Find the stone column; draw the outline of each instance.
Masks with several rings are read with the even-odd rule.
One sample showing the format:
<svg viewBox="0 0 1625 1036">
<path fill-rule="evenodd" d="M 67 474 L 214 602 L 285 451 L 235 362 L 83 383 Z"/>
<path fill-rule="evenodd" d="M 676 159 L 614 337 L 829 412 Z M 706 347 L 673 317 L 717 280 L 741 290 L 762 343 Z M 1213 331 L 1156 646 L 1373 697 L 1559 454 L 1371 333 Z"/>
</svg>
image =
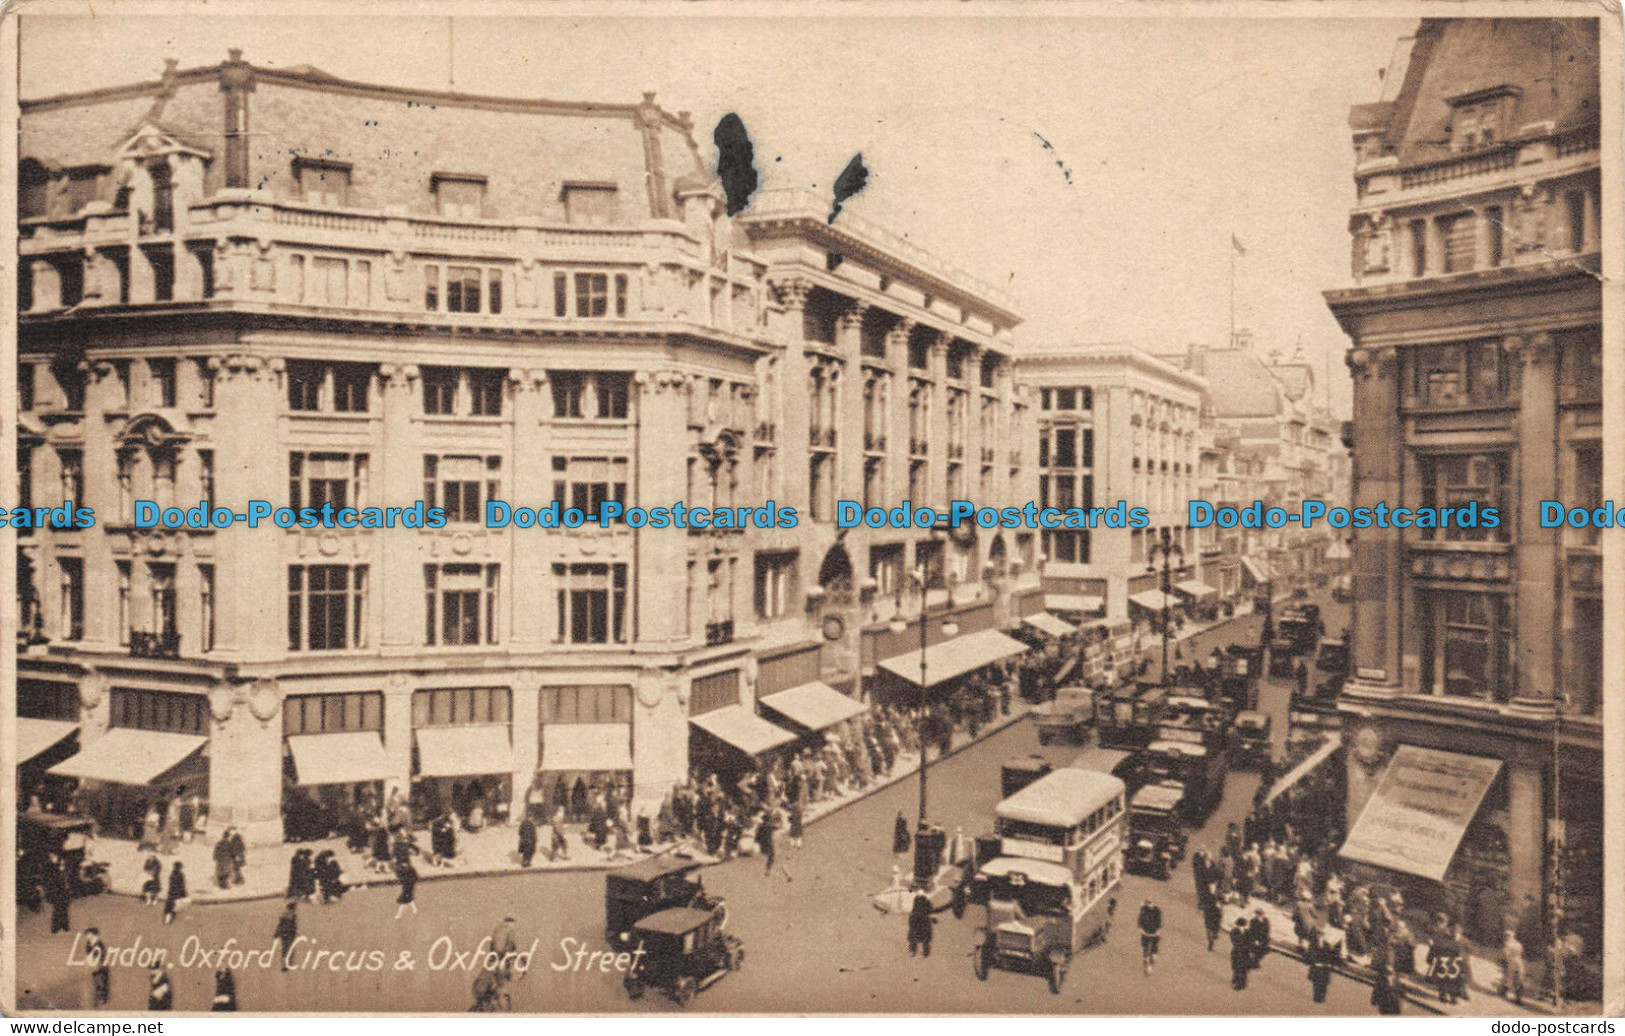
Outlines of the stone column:
<svg viewBox="0 0 1625 1036">
<path fill-rule="evenodd" d="M 1353 685 L 1363 692 L 1396 693 L 1400 690 L 1403 610 L 1401 603 L 1403 548 L 1400 529 L 1356 529 L 1352 549 L 1354 599 L 1351 620 Z M 1353 506 L 1371 506 L 1400 499 L 1403 491 L 1404 430 L 1399 408 L 1399 366 L 1395 350 L 1391 347 L 1378 350 L 1356 348 L 1347 359 L 1354 374 L 1354 405 L 1356 436 L 1353 453 L 1357 476 L 1353 489 Z M 1361 669 L 1382 671 L 1383 678 L 1361 679 L 1356 673 Z"/>
<path fill-rule="evenodd" d="M 83 433 L 82 494 L 84 505 L 94 510 L 99 526 L 119 525 L 118 447 L 113 437 L 117 429 L 106 420 L 106 412 L 124 409 L 124 390 L 112 365 L 99 363 L 92 365 L 80 364 L 84 377 L 84 417 L 80 424 Z M 118 575 L 111 547 L 114 536 L 82 534 L 85 585 L 84 644 L 101 649 L 118 651 L 117 604 Z M 41 466 L 36 463 L 34 492 L 38 500 L 46 486 L 40 482 Z M 40 447 L 35 456 L 51 448 Z M 57 467 L 52 456 L 49 467 Z"/>
<path fill-rule="evenodd" d="M 900 320 L 887 334 L 885 340 L 886 361 L 892 372 L 890 379 L 886 458 L 887 474 L 885 490 L 888 508 L 899 504 L 907 497 L 910 460 L 909 455 L 909 413 L 908 342 L 915 324 L 907 318 Z"/>
<path fill-rule="evenodd" d="M 783 489 L 780 504 L 794 508 L 805 521 L 809 515 L 808 472 L 805 450 L 809 439 L 811 397 L 808 365 L 804 350 L 805 341 L 804 312 L 811 284 L 802 280 L 790 280 L 774 284 L 774 289 L 785 309 L 781 317 L 786 345 L 779 374 L 778 455 L 779 474 Z"/>
<path fill-rule="evenodd" d="M 688 774 L 688 712 L 689 678 L 684 674 L 648 667 L 638 673 L 633 689 L 632 755 L 634 787 L 633 814 L 641 807 L 647 807 L 652 818 L 667 790 Z"/>
<path fill-rule="evenodd" d="M 384 780 L 383 795 L 386 801 L 392 790 L 399 789 L 402 795 L 409 798 L 411 789 L 412 755 L 414 739 L 412 706 L 415 682 L 403 672 L 392 674 L 384 691 L 383 737 L 385 754 L 390 764 L 392 775 Z"/>
<path fill-rule="evenodd" d="M 282 843 L 281 802 L 282 780 L 282 694 L 275 681 L 267 680 L 234 688 L 219 686 L 210 697 L 209 800 L 211 827 L 221 831 L 227 824 L 238 827 L 246 843 L 255 846 L 276 846 Z M 206 876 L 194 873 L 193 880 L 202 883 Z"/>
<path fill-rule="evenodd" d="M 862 500 L 864 458 L 864 378 L 861 340 L 864 317 L 869 307 L 855 300 L 837 321 L 836 346 L 844 366 L 837 387 L 835 423 L 837 434 L 835 467 L 838 473 L 836 499 Z"/>
<path fill-rule="evenodd" d="M 506 499 L 513 507 L 540 508 L 551 502 L 553 475 L 550 448 L 551 391 L 545 369 L 520 370 L 516 368 L 507 373 L 513 417 L 513 447 Z M 515 650 L 534 650 L 550 643 L 557 629 L 551 571 L 553 536 L 535 528 L 510 532 L 511 583 L 513 600 L 512 640 Z M 519 687 L 515 687 L 515 745 L 518 752 Z M 639 483 L 640 469 L 628 473 L 632 486 Z"/>
<path fill-rule="evenodd" d="M 288 462 L 278 434 L 278 417 L 284 405 L 281 362 L 241 353 L 223 359 L 215 393 L 218 413 L 232 415 L 229 425 L 217 425 L 215 438 L 218 505 L 245 514 L 250 500 L 265 500 L 278 507 L 286 503 Z M 217 648 L 236 661 L 269 661 L 282 658 L 287 646 L 287 567 L 282 561 L 284 534 L 265 518 L 253 530 L 240 523 L 216 533 Z"/>
<path fill-rule="evenodd" d="M 385 364 L 380 367 L 379 402 L 382 413 L 382 456 L 374 458 L 371 469 L 375 505 L 404 506 L 422 496 L 423 465 L 417 413 L 420 403 L 419 369 L 414 365 Z M 419 536 L 399 531 L 377 538 L 376 570 L 373 574 L 373 591 L 380 606 L 373 610 L 383 620 L 378 640 L 385 651 L 420 644 L 425 621 L 421 603 L 425 589 Z M 516 453 L 515 469 L 523 470 Z M 515 578 L 513 592 L 523 585 Z"/>
<path fill-rule="evenodd" d="M 637 375 L 638 417 L 635 463 L 638 473 L 634 503 L 640 506 L 663 506 L 685 498 L 687 426 L 686 399 L 687 376 L 670 370 Z M 637 640 L 641 643 L 680 643 L 687 639 L 681 607 L 675 607 L 669 589 L 684 585 L 689 538 L 680 530 L 641 530 L 636 531 L 632 584 L 636 590 Z"/>
<path fill-rule="evenodd" d="M 1540 333 L 1522 342 L 1508 341 L 1508 350 L 1522 361 L 1522 381 L 1517 426 L 1518 439 L 1516 493 L 1508 495 L 1517 516 L 1513 541 L 1516 545 L 1516 645 L 1517 697 L 1547 700 L 1554 697 L 1558 603 L 1554 596 L 1560 569 L 1560 528 L 1540 528 L 1539 503 L 1557 498 L 1558 449 L 1555 376 L 1556 352 L 1550 335 Z"/>
<path fill-rule="evenodd" d="M 948 416 L 947 355 L 952 339 L 950 335 L 939 331 L 929 348 L 927 373 L 932 385 L 931 392 L 930 431 L 927 455 L 929 459 L 929 506 L 945 511 L 948 498 L 947 467 L 950 462 L 949 453 Z"/>
<path fill-rule="evenodd" d="M 534 782 L 540 761 L 540 731 L 539 700 L 541 681 L 540 675 L 532 670 L 522 670 L 515 674 L 511 684 L 512 703 L 511 720 L 511 732 L 513 752 L 512 796 L 510 806 L 510 821 L 516 825 L 523 819 L 528 791 Z M 531 611 L 541 611 L 541 609 L 525 609 Z"/>
</svg>

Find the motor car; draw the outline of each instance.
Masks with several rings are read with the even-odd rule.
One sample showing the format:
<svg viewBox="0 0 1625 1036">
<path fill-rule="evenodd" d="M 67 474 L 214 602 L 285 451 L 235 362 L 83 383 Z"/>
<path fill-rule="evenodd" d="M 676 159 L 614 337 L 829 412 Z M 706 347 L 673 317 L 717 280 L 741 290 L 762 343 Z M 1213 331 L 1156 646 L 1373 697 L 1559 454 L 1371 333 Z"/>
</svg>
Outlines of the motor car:
<svg viewBox="0 0 1625 1036">
<path fill-rule="evenodd" d="M 1041 756 L 1032 755 L 1008 761 L 1001 767 L 1001 798 L 1008 798 L 1050 772 L 1054 767 Z"/>
<path fill-rule="evenodd" d="M 1138 790 L 1130 801 L 1128 844 L 1124 854 L 1125 870 L 1165 879 L 1184 857 L 1187 849 L 1187 837 L 1182 820 L 1184 812 L 1184 787 L 1180 783 L 1169 781 L 1145 786 Z"/>
<path fill-rule="evenodd" d="M 1274 638 L 1270 643 L 1269 658 L 1269 676 L 1273 678 L 1290 678 L 1294 676 L 1297 657 L 1297 641 L 1289 636 L 1282 635 Z"/>
<path fill-rule="evenodd" d="M 1237 715 L 1231 728 L 1232 746 L 1232 758 L 1237 764 L 1259 766 L 1272 758 L 1272 745 L 1271 741 L 1272 721 L 1268 714 L 1255 710 L 1246 710 Z"/>
<path fill-rule="evenodd" d="M 18 903 L 34 910 L 40 909 L 53 856 L 57 857 L 67 876 L 70 899 L 102 894 L 109 886 L 108 863 L 87 858 L 87 846 L 95 834 L 96 824 L 91 818 L 70 814 L 55 814 L 28 810 L 17 817 L 16 897 Z"/>
<path fill-rule="evenodd" d="M 709 906 L 702 882 L 690 878 L 704 863 L 667 855 L 650 858 L 605 874 L 605 895 L 606 939 L 613 945 L 624 943 L 626 935 L 638 921 L 657 912 L 674 907 Z"/>
<path fill-rule="evenodd" d="M 1089 728 L 1094 723 L 1095 693 L 1091 688 L 1084 686 L 1069 686 L 1058 690 L 1054 699 L 1040 704 L 1032 710 L 1037 726 L 1039 744 L 1044 745 L 1055 743 L 1080 744 L 1087 739 Z"/>
<path fill-rule="evenodd" d="M 687 1007 L 699 992 L 741 966 L 746 955 L 740 939 L 724 930 L 728 916 L 725 904 L 718 903 L 707 909 L 680 907 L 663 910 L 640 919 L 628 932 L 628 942 L 638 951 L 622 983 L 630 999 L 639 1000 L 649 988 L 663 991 L 680 1007 Z"/>
</svg>

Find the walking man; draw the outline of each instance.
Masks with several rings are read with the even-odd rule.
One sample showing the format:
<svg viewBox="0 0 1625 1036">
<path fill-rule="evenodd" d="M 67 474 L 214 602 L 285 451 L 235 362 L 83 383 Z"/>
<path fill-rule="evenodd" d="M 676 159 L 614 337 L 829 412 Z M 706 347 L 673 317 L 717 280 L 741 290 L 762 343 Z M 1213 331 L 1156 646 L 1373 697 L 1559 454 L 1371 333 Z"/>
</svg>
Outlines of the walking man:
<svg viewBox="0 0 1625 1036">
<path fill-rule="evenodd" d="M 1250 941 L 1245 918 L 1238 916 L 1229 934 L 1231 950 L 1232 988 L 1237 991 L 1245 990 L 1252 960 Z"/>
<path fill-rule="evenodd" d="M 289 969 L 288 956 L 297 938 L 298 928 L 296 912 L 296 901 L 290 900 L 286 905 L 284 912 L 275 926 L 274 939 L 278 946 L 281 963 L 281 970 L 286 973 Z"/>
<path fill-rule="evenodd" d="M 1138 915 L 1138 924 L 1142 948 L 1142 960 L 1145 973 L 1149 975 L 1153 969 L 1160 942 L 1160 930 L 1162 923 L 1162 914 L 1160 908 L 1147 898 L 1143 903 Z"/>
</svg>

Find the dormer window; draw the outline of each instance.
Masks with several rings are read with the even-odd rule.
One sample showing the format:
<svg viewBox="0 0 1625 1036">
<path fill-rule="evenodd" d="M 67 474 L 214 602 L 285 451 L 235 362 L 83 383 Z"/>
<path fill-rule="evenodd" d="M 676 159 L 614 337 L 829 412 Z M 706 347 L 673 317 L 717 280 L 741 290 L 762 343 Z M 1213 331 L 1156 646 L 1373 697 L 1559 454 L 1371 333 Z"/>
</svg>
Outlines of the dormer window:
<svg viewBox="0 0 1625 1036">
<path fill-rule="evenodd" d="M 607 225 L 614 222 L 617 214 L 617 185 L 613 183 L 596 183 L 567 183 L 563 186 L 562 193 L 567 223 L 590 225 Z"/>
<path fill-rule="evenodd" d="M 351 179 L 351 166 L 347 163 L 340 163 L 302 159 L 295 159 L 294 170 L 301 199 L 308 204 L 325 207 L 343 207 L 347 205 Z"/>
<path fill-rule="evenodd" d="M 471 174 L 435 173 L 432 179 L 432 187 L 439 215 L 450 218 L 477 219 L 482 217 L 487 181 L 485 177 Z"/>
<path fill-rule="evenodd" d="M 1517 88 L 1505 84 L 1447 99 L 1453 111 L 1448 128 L 1451 149 L 1458 152 L 1488 148 L 1504 140 L 1520 94 Z"/>
</svg>

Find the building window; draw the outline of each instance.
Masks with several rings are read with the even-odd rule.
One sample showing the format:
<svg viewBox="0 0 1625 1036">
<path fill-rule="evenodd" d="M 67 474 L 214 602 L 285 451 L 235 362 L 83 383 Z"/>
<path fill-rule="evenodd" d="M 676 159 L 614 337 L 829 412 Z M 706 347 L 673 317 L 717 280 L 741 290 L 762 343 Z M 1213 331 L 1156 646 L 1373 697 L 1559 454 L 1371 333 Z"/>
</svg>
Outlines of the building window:
<svg viewBox="0 0 1625 1036">
<path fill-rule="evenodd" d="M 596 514 L 603 503 L 611 500 L 624 505 L 626 500 L 628 461 L 625 457 L 554 457 L 551 462 L 553 473 L 553 498 L 559 502 L 561 507 L 576 508 L 589 515 Z"/>
<path fill-rule="evenodd" d="M 875 594 L 880 598 L 898 593 L 903 569 L 903 548 L 900 543 L 872 547 L 870 553 L 870 576 L 875 582 Z"/>
<path fill-rule="evenodd" d="M 311 257 L 307 274 L 304 280 L 304 290 L 303 301 L 310 304 L 342 306 L 348 303 L 348 262 L 342 258 L 320 257 Z"/>
<path fill-rule="evenodd" d="M 482 217 L 486 185 L 486 179 L 480 176 L 448 174 L 435 174 L 432 180 L 431 188 L 434 194 L 438 213 L 443 217 L 459 219 L 477 219 Z"/>
<path fill-rule="evenodd" d="M 554 313 L 556 317 L 563 318 L 568 316 L 568 279 L 566 274 L 559 273 L 554 275 Z"/>
<path fill-rule="evenodd" d="M 368 411 L 370 382 L 375 371 L 374 365 L 343 363 L 328 364 L 306 360 L 288 360 L 285 370 L 289 410 L 303 412 L 364 413 Z"/>
<path fill-rule="evenodd" d="M 172 359 L 153 359 L 146 361 L 151 385 L 151 397 L 154 406 L 161 408 L 172 408 L 176 406 L 177 391 L 176 386 L 176 362 Z"/>
<path fill-rule="evenodd" d="M 320 400 L 324 369 L 322 365 L 307 361 L 289 361 L 286 366 L 286 375 L 288 392 L 289 408 L 295 411 L 317 411 L 321 409 Z"/>
<path fill-rule="evenodd" d="M 1559 370 L 1560 402 L 1565 403 L 1601 403 L 1603 382 L 1603 368 L 1600 335 L 1596 328 L 1562 335 L 1559 344 Z"/>
<path fill-rule="evenodd" d="M 1602 479 L 1602 449 L 1599 443 L 1574 446 L 1573 455 L 1573 501 L 1567 506 L 1583 508 L 1590 511 L 1603 506 Z M 1566 533 L 1572 543 L 1583 545 L 1596 545 L 1600 543 L 1601 530 L 1592 523 L 1582 528 L 1569 528 Z"/>
<path fill-rule="evenodd" d="M 1066 563 L 1090 564 L 1090 538 L 1088 530 L 1056 530 L 1042 532 L 1042 548 L 1051 561 Z"/>
<path fill-rule="evenodd" d="M 604 317 L 608 311 L 608 277 L 604 274 L 579 273 L 574 276 L 575 300 L 575 315 L 579 318 Z"/>
<path fill-rule="evenodd" d="M 463 646 L 498 643 L 497 628 L 500 566 L 471 564 L 425 565 L 426 615 L 426 643 L 430 645 Z"/>
<path fill-rule="evenodd" d="M 302 200 L 308 204 L 326 207 L 342 207 L 347 205 L 351 181 L 351 168 L 348 164 L 313 161 L 300 159 L 295 161 L 294 171 Z"/>
<path fill-rule="evenodd" d="M 1412 264 L 1412 276 L 1421 277 L 1427 273 L 1427 223 L 1422 220 L 1412 220 L 1409 224 L 1409 235 Z"/>
<path fill-rule="evenodd" d="M 797 555 L 794 551 L 785 553 L 757 554 L 755 560 L 755 608 L 758 618 L 773 619 L 789 614 L 796 598 Z"/>
<path fill-rule="evenodd" d="M 1515 691 L 1510 649 L 1515 637 L 1511 628 L 1511 608 L 1505 596 L 1453 591 L 1427 593 L 1424 598 L 1423 672 L 1433 694 L 1501 702 L 1511 700 Z"/>
<path fill-rule="evenodd" d="M 383 696 L 381 692 L 350 692 L 332 694 L 290 695 L 283 701 L 284 735 L 291 736 L 346 732 L 383 731 Z"/>
<path fill-rule="evenodd" d="M 1504 210 L 1499 206 L 1488 206 L 1483 211 L 1486 245 L 1486 266 L 1493 268 L 1501 265 L 1504 258 L 1505 229 L 1504 224 Z"/>
<path fill-rule="evenodd" d="M 557 589 L 557 642 L 584 644 L 627 643 L 625 622 L 627 566 L 623 564 L 573 564 L 552 566 Z"/>
<path fill-rule="evenodd" d="M 573 224 L 594 225 L 605 225 L 615 222 L 617 206 L 617 187 L 611 184 L 566 184 L 562 191 L 567 221 Z"/>
<path fill-rule="evenodd" d="M 438 266 L 431 264 L 424 267 L 424 288 L 425 310 L 430 311 L 437 311 L 439 306 L 439 287 L 440 279 Z"/>
<path fill-rule="evenodd" d="M 335 509 L 361 505 L 361 487 L 365 483 L 369 460 L 368 454 L 310 453 L 295 452 L 290 454 L 289 471 L 289 506 L 295 509 L 306 507 L 318 509 L 329 504 Z"/>
<path fill-rule="evenodd" d="M 422 368 L 422 393 L 423 411 L 426 415 L 437 416 L 448 416 L 455 415 L 458 380 L 458 374 L 455 369 L 439 367 Z"/>
<path fill-rule="evenodd" d="M 449 266 L 446 272 L 446 307 L 448 312 L 467 313 L 479 313 L 481 309 L 481 270 L 476 267 Z"/>
<path fill-rule="evenodd" d="M 213 650 L 215 643 L 215 567 L 211 565 L 198 565 L 200 618 L 199 641 L 200 651 L 206 652 Z"/>
<path fill-rule="evenodd" d="M 369 410 L 368 396 L 373 370 L 372 366 L 360 364 L 336 364 L 331 367 L 333 388 L 333 408 L 335 412 L 350 413 L 365 413 Z"/>
<path fill-rule="evenodd" d="M 333 650 L 364 647 L 367 565 L 293 565 L 289 567 L 288 590 L 288 646 L 291 651 L 314 650 Z"/>
<path fill-rule="evenodd" d="M 127 561 L 116 561 L 117 583 L 116 612 L 115 620 L 120 646 L 129 646 L 131 639 L 131 563 Z"/>
<path fill-rule="evenodd" d="M 544 726 L 552 724 L 585 724 L 632 723 L 633 692 L 631 687 L 608 685 L 541 687 L 540 692 L 540 723 Z"/>
<path fill-rule="evenodd" d="M 549 380 L 554 402 L 554 417 L 559 418 L 587 418 L 625 420 L 628 415 L 630 376 L 623 372 L 549 371 Z"/>
<path fill-rule="evenodd" d="M 1505 355 L 1499 342 L 1492 340 L 1481 342 L 1417 347 L 1409 351 L 1412 378 L 1411 392 L 1418 405 L 1445 407 L 1502 403 L 1513 395 L 1515 364 Z"/>
<path fill-rule="evenodd" d="M 469 395 L 469 411 L 471 416 L 497 417 L 502 415 L 504 374 L 501 370 L 475 369 L 466 373 Z"/>
<path fill-rule="evenodd" d="M 83 559 L 75 557 L 60 557 L 58 561 L 61 577 L 61 611 L 59 629 L 63 639 L 71 641 L 83 639 L 84 599 L 84 580 Z"/>
<path fill-rule="evenodd" d="M 915 554 L 916 566 L 923 571 L 925 586 L 929 589 L 942 589 L 945 585 L 945 577 L 943 544 L 939 541 L 934 542 L 922 540 L 915 543 Z"/>
<path fill-rule="evenodd" d="M 176 636 L 176 593 L 174 564 L 149 564 L 147 575 L 152 632 L 163 642 L 172 642 Z"/>
<path fill-rule="evenodd" d="M 483 521 L 482 502 L 486 503 L 500 498 L 501 456 L 446 456 L 426 455 L 423 459 L 424 478 L 423 497 L 426 507 L 439 507 L 444 511 L 449 522 L 476 523 Z"/>
<path fill-rule="evenodd" d="M 214 455 L 214 450 L 197 450 L 197 456 L 199 467 L 199 483 L 200 493 L 205 504 L 212 507 L 215 502 L 216 490 Z"/>
<path fill-rule="evenodd" d="M 1585 230 L 1586 196 L 1584 191 L 1569 191 L 1565 193 L 1564 198 L 1569 247 L 1571 251 L 1580 252 L 1586 248 Z"/>
<path fill-rule="evenodd" d="M 118 728 L 207 736 L 209 713 L 207 699 L 204 695 L 155 691 L 141 691 L 115 687 L 110 693 L 110 726 Z"/>
<path fill-rule="evenodd" d="M 1507 507 L 1508 459 L 1505 454 L 1459 454 L 1425 456 L 1421 458 L 1423 508 L 1459 508 L 1476 503 L 1481 513 L 1484 508 L 1496 508 L 1501 521 L 1496 529 L 1485 528 L 1481 519 L 1478 527 L 1462 528 L 1453 522 L 1449 527 L 1440 529 L 1423 528 L 1419 531 L 1423 540 L 1509 542 L 1514 516 Z"/>
<path fill-rule="evenodd" d="M 82 505 L 83 483 L 83 452 L 78 449 L 60 449 L 58 455 L 61 471 L 61 481 L 62 499 L 71 504 L 76 509 Z"/>
<path fill-rule="evenodd" d="M 507 724 L 511 722 L 512 710 L 511 690 L 506 687 L 475 687 L 471 688 L 444 688 L 414 691 L 412 704 L 414 729 L 433 727 Z"/>
<path fill-rule="evenodd" d="M 734 669 L 693 679 L 689 699 L 689 716 L 698 716 L 740 703 L 739 671 Z"/>
<path fill-rule="evenodd" d="M 1443 217 L 1438 220 L 1439 233 L 1443 244 L 1444 272 L 1448 273 L 1472 270 L 1476 262 L 1476 244 L 1477 224 L 1471 213 L 1447 217 Z"/>
</svg>

